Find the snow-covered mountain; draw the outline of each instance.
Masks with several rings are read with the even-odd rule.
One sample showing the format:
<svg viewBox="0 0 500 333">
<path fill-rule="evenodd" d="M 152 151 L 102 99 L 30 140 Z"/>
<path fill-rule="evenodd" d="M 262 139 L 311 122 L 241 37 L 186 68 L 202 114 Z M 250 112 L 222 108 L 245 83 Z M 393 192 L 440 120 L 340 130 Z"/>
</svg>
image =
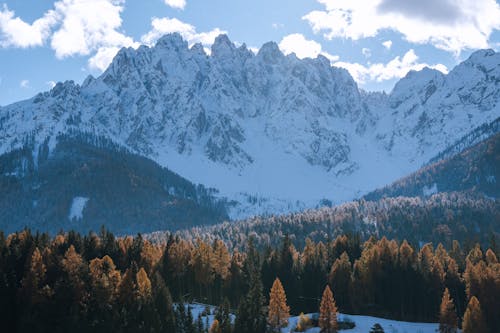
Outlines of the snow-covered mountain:
<svg viewBox="0 0 500 333">
<path fill-rule="evenodd" d="M 193 182 L 220 189 L 222 195 L 242 202 L 232 213 L 237 216 L 266 212 L 279 212 L 314 206 L 323 198 L 336 202 L 352 199 L 395 180 L 413 171 L 468 132 L 500 116 L 500 55 L 491 50 L 478 51 L 446 75 L 430 69 L 410 73 L 395 85 L 391 94 L 362 92 L 346 70 L 332 67 L 326 57 L 299 60 L 295 55 L 284 56 L 274 42 L 264 44 L 255 56 L 245 45 L 237 47 L 224 35 L 218 36 L 208 56 L 199 44 L 189 47 L 179 34 L 169 34 L 160 39 L 155 47 L 125 48 L 119 52 L 107 70 L 98 78 L 88 77 L 80 86 L 72 82 L 59 83 L 50 91 L 0 109 L 0 154 L 22 147 L 28 137 L 40 144 L 49 139 L 49 147 L 54 148 L 59 134 L 78 130 L 106 137 L 134 152 L 150 158 Z"/>
</svg>

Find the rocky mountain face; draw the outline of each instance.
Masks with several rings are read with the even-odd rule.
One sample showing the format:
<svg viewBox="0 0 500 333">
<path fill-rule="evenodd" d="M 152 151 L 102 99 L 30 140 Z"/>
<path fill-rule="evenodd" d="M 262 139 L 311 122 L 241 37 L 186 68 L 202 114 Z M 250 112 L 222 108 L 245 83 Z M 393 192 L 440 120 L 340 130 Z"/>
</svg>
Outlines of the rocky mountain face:
<svg viewBox="0 0 500 333">
<path fill-rule="evenodd" d="M 89 77 L 80 85 L 71 82 L 59 83 L 51 90 L 24 101 L 0 108 L 0 154 L 24 147 L 27 137 L 34 138 L 34 156 L 41 142 L 48 142 L 49 151 L 55 149 L 58 135 L 78 130 L 107 138 L 137 154 L 150 158 L 193 182 L 220 189 L 221 195 L 241 202 L 230 212 L 234 217 L 266 212 L 273 213 L 314 206 L 323 198 L 336 202 L 352 199 L 395 180 L 413 171 L 468 132 L 497 118 L 500 113 L 500 55 L 491 50 L 478 51 L 446 75 L 430 69 L 410 73 L 398 83 L 390 94 L 362 92 L 346 70 L 333 67 L 325 57 L 299 60 L 295 55 L 284 56 L 275 43 L 265 43 L 256 55 L 244 46 L 237 47 L 224 34 L 217 38 L 208 56 L 199 44 L 190 47 L 177 33 L 160 38 L 155 47 L 142 46 L 137 49 L 122 49 L 105 72 L 98 78 Z"/>
</svg>

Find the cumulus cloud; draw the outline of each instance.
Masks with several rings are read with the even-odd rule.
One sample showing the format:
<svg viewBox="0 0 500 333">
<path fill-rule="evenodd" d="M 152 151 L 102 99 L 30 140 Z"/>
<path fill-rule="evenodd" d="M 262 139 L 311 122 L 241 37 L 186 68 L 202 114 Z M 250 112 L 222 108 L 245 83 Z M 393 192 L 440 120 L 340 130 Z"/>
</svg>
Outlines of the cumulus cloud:
<svg viewBox="0 0 500 333">
<path fill-rule="evenodd" d="M 494 0 L 462 0 L 458 1 L 444 0 L 440 1 L 426 0 L 416 1 L 382 0 L 365 1 L 361 0 L 316 0 L 325 6 L 325 10 L 312 11 L 303 17 L 310 25 L 315 33 L 323 33 L 325 38 L 330 39 L 338 37 L 356 40 L 363 38 L 376 36 L 380 30 L 388 29 L 399 32 L 411 43 L 431 44 L 438 48 L 458 54 L 465 49 L 487 48 L 489 43 L 489 38 L 493 31 L 500 29 L 500 5 Z"/>
<path fill-rule="evenodd" d="M 54 88 L 56 84 L 56 82 L 51 80 L 46 82 L 47 86 L 49 86 L 50 89 Z"/>
<path fill-rule="evenodd" d="M 392 46 L 393 42 L 390 40 L 388 40 L 382 43 L 382 44 L 386 49 L 390 50 Z"/>
<path fill-rule="evenodd" d="M 145 44 L 151 46 L 155 44 L 159 38 L 166 34 L 177 32 L 191 45 L 196 43 L 200 43 L 205 46 L 213 44 L 216 37 L 221 34 L 227 33 L 226 31 L 216 28 L 207 32 L 197 32 L 195 26 L 181 21 L 175 18 L 170 18 L 166 17 L 164 18 L 153 18 L 151 23 L 152 27 L 151 31 L 141 37 L 141 41 Z"/>
<path fill-rule="evenodd" d="M 120 47 L 138 47 L 138 43 L 120 31 L 122 23 L 121 14 L 123 8 L 124 0 L 59 0 L 54 3 L 54 8 L 48 11 L 39 19 L 30 24 L 17 17 L 5 5 L 0 13 L 0 47 L 19 47 L 42 46 L 50 39 L 50 45 L 58 58 L 63 58 L 76 55 L 89 55 L 94 54 L 89 61 L 89 66 L 95 69 L 104 70 Z"/>
<path fill-rule="evenodd" d="M 303 35 L 298 33 L 295 33 L 285 36 L 279 44 L 279 47 L 283 53 L 287 55 L 293 53 L 300 59 L 307 58 L 315 58 L 320 54 L 326 57 L 331 61 L 335 61 L 339 58 L 326 52 L 322 51 L 322 46 L 318 42 L 311 40 L 307 40 Z"/>
<path fill-rule="evenodd" d="M 44 45 L 43 44 L 50 35 L 52 27 L 58 22 L 58 14 L 52 10 L 46 12 L 44 16 L 36 20 L 31 25 L 20 18 L 15 16 L 15 13 L 8 8 L 5 3 L 0 11 L 0 47 L 15 47 L 24 48 Z"/>
<path fill-rule="evenodd" d="M 418 57 L 412 48 L 402 57 L 398 56 L 386 63 L 377 63 L 367 66 L 357 63 L 351 63 L 339 61 L 332 64 L 335 66 L 347 69 L 357 82 L 362 85 L 369 81 L 381 82 L 404 77 L 410 70 L 420 70 L 426 67 L 432 68 L 445 73 L 449 72 L 445 65 L 441 64 L 430 65 L 426 63 L 422 63 L 418 62 Z"/>
<path fill-rule="evenodd" d="M 182 9 L 184 9 L 186 5 L 186 1 L 184 0 L 164 0 L 165 4 L 173 8 Z"/>
<path fill-rule="evenodd" d="M 74 55 L 87 55 L 93 52 L 98 51 L 102 48 L 115 49 L 122 47 L 134 46 L 135 44 L 132 38 L 125 35 L 118 30 L 122 25 L 121 13 L 123 9 L 124 0 L 64 0 L 55 3 L 56 10 L 63 17 L 60 27 L 52 36 L 51 45 L 55 51 L 57 57 L 61 58 Z"/>
</svg>

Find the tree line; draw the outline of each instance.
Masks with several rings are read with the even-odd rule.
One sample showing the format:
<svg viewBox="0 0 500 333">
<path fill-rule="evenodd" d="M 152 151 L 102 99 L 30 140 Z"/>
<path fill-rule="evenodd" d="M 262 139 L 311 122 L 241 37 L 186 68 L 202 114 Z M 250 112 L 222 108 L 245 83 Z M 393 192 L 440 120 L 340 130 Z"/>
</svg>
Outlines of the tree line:
<svg viewBox="0 0 500 333">
<path fill-rule="evenodd" d="M 461 326 L 464 332 L 494 333 L 500 331 L 500 265 L 494 250 L 481 248 L 479 243 L 466 252 L 456 240 L 450 248 L 428 243 L 418 248 L 405 241 L 370 238 L 363 243 L 358 235 L 342 235 L 329 242 L 317 242 L 307 239 L 303 248 L 296 248 L 288 235 L 283 237 L 280 245 L 258 248 L 251 236 L 242 250 L 230 249 L 220 238 L 209 242 L 199 239 L 191 240 L 172 235 L 163 243 L 151 242 L 141 236 L 118 238 L 104 228 L 97 234 L 82 235 L 73 231 L 52 236 L 25 230 L 6 236 L 0 232 L 0 319 L 7 332 L 65 332 L 70 330 L 78 332 L 222 332 L 265 332 L 285 325 L 290 314 L 319 312 L 318 325 L 326 332 L 335 332 L 339 327 L 335 315 L 338 310 L 345 313 L 371 315 L 409 321 L 441 322 L 441 332 L 452 332 Z M 220 305 L 215 314 L 216 318 L 210 328 L 200 318 L 195 318 L 184 304 L 193 301 Z M 309 321 L 304 315 L 298 323 L 306 327 Z M 230 320 L 230 312 L 237 316 Z"/>
</svg>

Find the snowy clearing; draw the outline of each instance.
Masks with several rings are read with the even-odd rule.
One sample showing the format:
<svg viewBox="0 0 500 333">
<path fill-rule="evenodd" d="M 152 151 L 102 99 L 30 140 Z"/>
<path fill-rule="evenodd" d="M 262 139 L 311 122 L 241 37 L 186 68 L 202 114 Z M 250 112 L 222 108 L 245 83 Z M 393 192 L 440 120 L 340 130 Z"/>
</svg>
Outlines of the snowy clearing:
<svg viewBox="0 0 500 333">
<path fill-rule="evenodd" d="M 89 199 L 90 198 L 82 197 L 74 197 L 70 208 L 69 217 L 68 215 L 69 220 L 77 219 L 78 220 L 83 218 L 83 211 Z"/>
</svg>

